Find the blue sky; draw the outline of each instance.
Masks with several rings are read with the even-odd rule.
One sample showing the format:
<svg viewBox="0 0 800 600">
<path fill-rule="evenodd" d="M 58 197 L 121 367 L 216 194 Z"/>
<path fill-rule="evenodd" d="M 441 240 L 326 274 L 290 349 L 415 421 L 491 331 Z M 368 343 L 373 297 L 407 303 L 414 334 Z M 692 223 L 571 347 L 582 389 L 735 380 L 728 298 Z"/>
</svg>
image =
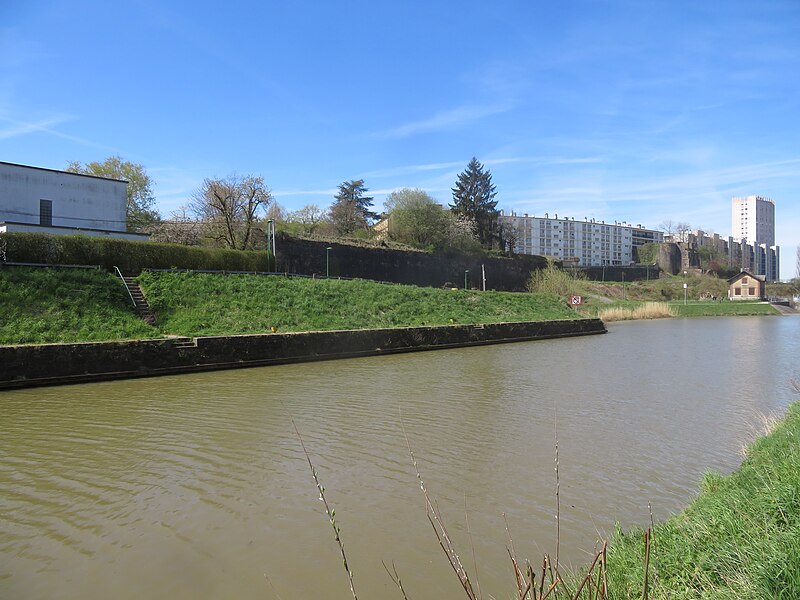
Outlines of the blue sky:
<svg viewBox="0 0 800 600">
<path fill-rule="evenodd" d="M 387 193 L 402 187 L 421 187 L 445 204 L 456 176 L 474 155 L 492 171 L 499 207 L 508 211 L 625 221 L 653 227 L 670 218 L 726 235 L 731 232 L 730 197 L 757 194 L 775 199 L 783 278 L 795 275 L 795 247 L 800 240 L 800 1 L 654 2 L 431 1 L 383 2 L 174 2 L 139 0 L 127 2 L 0 0 L 0 160 L 59 169 L 72 160 L 87 162 L 115 154 L 144 165 L 153 180 L 160 211 L 165 216 L 185 203 L 204 178 L 253 173 L 264 177 L 279 203 L 291 211 L 311 203 L 327 207 L 340 181 L 364 178 L 379 207 Z"/>
</svg>

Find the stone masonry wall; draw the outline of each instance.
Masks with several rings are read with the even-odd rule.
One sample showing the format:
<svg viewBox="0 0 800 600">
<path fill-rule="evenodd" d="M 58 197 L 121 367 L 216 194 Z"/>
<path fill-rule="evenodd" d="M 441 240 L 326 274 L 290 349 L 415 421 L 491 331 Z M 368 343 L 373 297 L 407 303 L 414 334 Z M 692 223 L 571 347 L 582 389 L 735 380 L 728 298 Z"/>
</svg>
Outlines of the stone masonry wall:
<svg viewBox="0 0 800 600">
<path fill-rule="evenodd" d="M 325 275 L 327 257 L 331 276 L 349 277 L 423 286 L 441 287 L 447 284 L 460 288 L 464 286 L 465 271 L 469 270 L 468 287 L 481 289 L 481 266 L 485 266 L 487 290 L 525 291 L 532 272 L 545 266 L 547 261 L 541 256 L 522 255 L 511 258 L 477 257 L 459 254 L 432 254 L 420 252 L 363 247 L 284 237 L 279 237 L 276 244 L 277 265 L 275 270 L 291 273 Z"/>
<path fill-rule="evenodd" d="M 598 319 L 471 325 L 253 335 L 195 338 L 195 345 L 186 346 L 186 340 L 148 340 L 144 341 L 16 346 L 0 347 L 0 390 L 13 388 L 106 380 L 301 362 L 488 344 L 605 333 L 605 325 Z"/>
</svg>

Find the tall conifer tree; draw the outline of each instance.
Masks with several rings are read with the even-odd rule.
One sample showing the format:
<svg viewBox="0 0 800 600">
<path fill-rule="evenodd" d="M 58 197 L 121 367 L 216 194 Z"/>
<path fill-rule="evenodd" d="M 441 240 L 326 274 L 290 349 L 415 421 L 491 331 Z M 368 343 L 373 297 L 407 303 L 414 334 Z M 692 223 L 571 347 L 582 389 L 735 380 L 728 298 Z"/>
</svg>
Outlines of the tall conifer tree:
<svg viewBox="0 0 800 600">
<path fill-rule="evenodd" d="M 477 236 L 479 240 L 484 246 L 491 247 L 496 236 L 496 229 L 498 213 L 496 209 L 497 201 L 494 200 L 497 191 L 492 183 L 491 174 L 474 156 L 468 164 L 466 170 L 458 175 L 455 186 L 452 190 L 453 202 L 449 207 L 456 215 L 467 218 L 475 223 Z"/>
<path fill-rule="evenodd" d="M 365 195 L 368 190 L 364 184 L 364 179 L 346 181 L 338 186 L 339 192 L 335 197 L 336 201 L 330 208 L 330 217 L 337 232 L 341 235 L 350 234 L 357 230 L 368 228 L 374 220 L 378 218 L 378 214 L 370 210 L 373 204 L 373 198 Z"/>
</svg>

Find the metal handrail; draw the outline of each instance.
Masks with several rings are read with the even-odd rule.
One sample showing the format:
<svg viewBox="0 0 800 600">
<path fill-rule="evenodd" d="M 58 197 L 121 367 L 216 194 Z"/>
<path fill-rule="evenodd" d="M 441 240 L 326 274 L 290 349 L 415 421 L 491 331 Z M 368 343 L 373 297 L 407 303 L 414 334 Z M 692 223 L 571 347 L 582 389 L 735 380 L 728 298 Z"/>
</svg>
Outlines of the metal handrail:
<svg viewBox="0 0 800 600">
<path fill-rule="evenodd" d="M 137 308 L 137 304 L 132 295 L 131 291 L 120 270 L 117 266 L 113 266 L 115 271 L 122 281 L 125 288 L 128 293 L 131 300 L 133 304 L 134 308 Z"/>
</svg>

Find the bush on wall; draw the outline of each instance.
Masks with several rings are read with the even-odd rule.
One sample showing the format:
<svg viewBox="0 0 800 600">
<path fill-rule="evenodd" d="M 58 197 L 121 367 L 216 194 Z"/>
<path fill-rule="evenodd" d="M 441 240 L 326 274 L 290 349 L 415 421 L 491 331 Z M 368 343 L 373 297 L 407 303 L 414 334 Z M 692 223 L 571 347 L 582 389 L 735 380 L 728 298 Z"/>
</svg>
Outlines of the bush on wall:
<svg viewBox="0 0 800 600">
<path fill-rule="evenodd" d="M 187 246 L 176 244 L 131 241 L 127 240 L 76 235 L 55 235 L 36 233 L 0 233 L 0 261 L 33 263 L 99 265 L 109 270 L 116 266 L 126 273 L 138 273 L 145 268 L 160 269 L 198 269 L 240 271 L 267 271 L 270 264 L 266 252 L 245 251 Z"/>
</svg>

